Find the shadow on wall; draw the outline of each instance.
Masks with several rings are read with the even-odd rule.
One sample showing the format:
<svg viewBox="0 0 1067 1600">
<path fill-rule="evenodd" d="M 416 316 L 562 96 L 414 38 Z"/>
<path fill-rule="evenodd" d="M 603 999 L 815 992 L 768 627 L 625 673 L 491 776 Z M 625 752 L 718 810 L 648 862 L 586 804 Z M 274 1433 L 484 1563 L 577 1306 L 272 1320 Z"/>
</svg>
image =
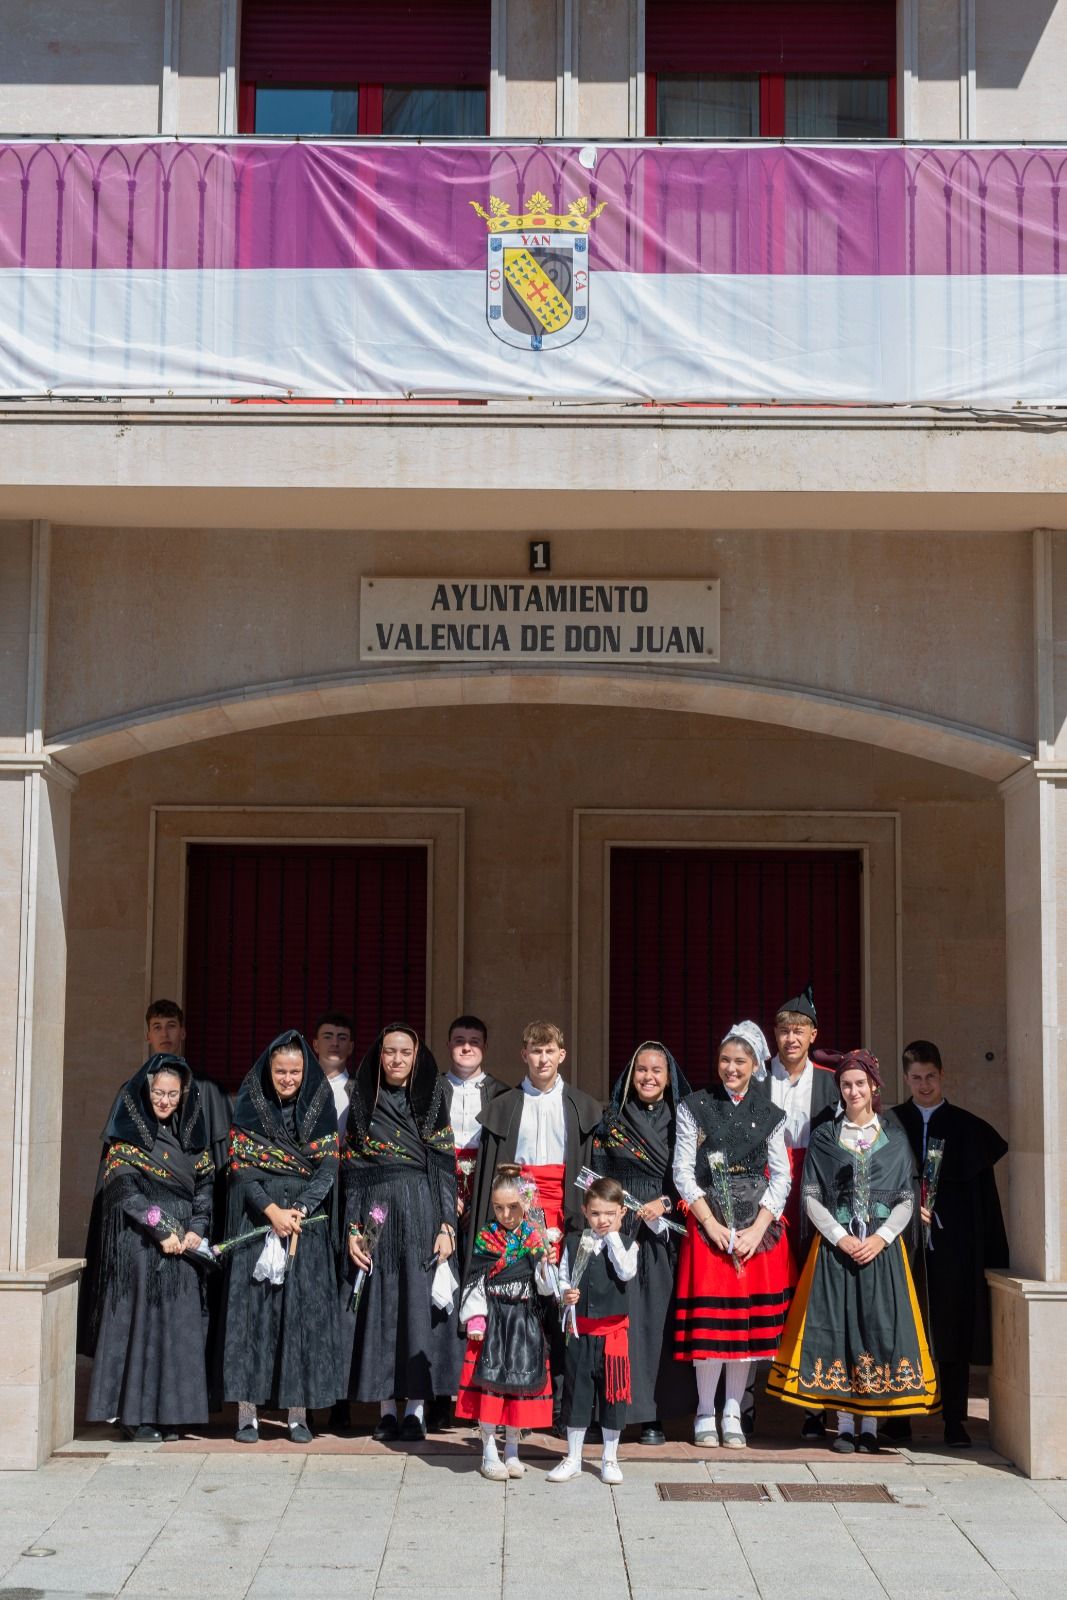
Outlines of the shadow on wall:
<svg viewBox="0 0 1067 1600">
<path fill-rule="evenodd" d="M 976 81 L 978 89 L 1017 89 L 1041 43 L 1042 37 L 1057 7 L 1057 0 L 1015 0 L 1009 7 L 1000 0 L 978 0 L 976 7 L 976 30 L 977 46 Z"/>
</svg>

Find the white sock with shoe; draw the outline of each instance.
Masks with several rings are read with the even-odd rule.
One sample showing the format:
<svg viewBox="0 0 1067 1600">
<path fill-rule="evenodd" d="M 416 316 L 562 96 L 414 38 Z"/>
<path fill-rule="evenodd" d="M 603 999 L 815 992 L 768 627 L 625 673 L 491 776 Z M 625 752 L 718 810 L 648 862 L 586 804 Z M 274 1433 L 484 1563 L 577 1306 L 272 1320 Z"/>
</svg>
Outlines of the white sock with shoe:
<svg viewBox="0 0 1067 1600">
<path fill-rule="evenodd" d="M 700 1435 L 705 1435 L 704 1443 L 719 1443 L 715 1417 L 715 1399 L 719 1380 L 724 1364 L 720 1359 L 706 1359 L 693 1362 L 698 1392 L 698 1408 L 694 1426 L 694 1435 L 700 1443 Z"/>
</svg>

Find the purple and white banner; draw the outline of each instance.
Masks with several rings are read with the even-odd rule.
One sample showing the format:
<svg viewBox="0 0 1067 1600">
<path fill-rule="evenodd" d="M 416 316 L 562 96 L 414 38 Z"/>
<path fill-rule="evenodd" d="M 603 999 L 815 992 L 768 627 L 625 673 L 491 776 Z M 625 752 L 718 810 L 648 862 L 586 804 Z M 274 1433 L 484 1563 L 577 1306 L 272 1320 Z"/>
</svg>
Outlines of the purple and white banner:
<svg viewBox="0 0 1067 1600">
<path fill-rule="evenodd" d="M 0 395 L 324 397 L 989 404 L 1067 403 L 1067 301 L 1061 197 L 1067 150 L 869 146 L 542 146 L 289 143 L 9 143 L 0 144 Z"/>
</svg>

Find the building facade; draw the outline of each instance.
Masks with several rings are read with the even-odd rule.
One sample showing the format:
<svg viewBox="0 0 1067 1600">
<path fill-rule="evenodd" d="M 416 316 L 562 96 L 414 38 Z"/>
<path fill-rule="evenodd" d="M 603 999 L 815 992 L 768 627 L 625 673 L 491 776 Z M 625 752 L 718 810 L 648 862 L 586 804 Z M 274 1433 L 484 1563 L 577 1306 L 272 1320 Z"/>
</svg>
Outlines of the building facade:
<svg viewBox="0 0 1067 1600">
<path fill-rule="evenodd" d="M 994 1281 L 993 1443 L 1035 1477 L 1067 1472 L 1067 1386 L 1057 1352 L 1067 1332 L 1067 1101 L 1060 1095 L 1067 840 L 1067 440 L 1055 395 L 1037 384 L 978 404 L 932 392 L 856 403 L 850 389 L 783 406 L 770 391 L 673 404 L 668 373 L 647 399 L 453 392 L 406 399 L 312 389 L 281 398 L 269 384 L 76 390 L 26 383 L 0 400 L 0 853 L 0 1109 L 0 1465 L 35 1466 L 72 1434 L 76 1282 L 104 1118 L 116 1087 L 142 1060 L 144 1004 L 161 993 L 186 1005 L 192 1063 L 232 1085 L 280 1024 L 307 1027 L 327 1003 L 355 1012 L 361 1041 L 399 1011 L 441 1052 L 450 1016 L 469 1009 L 488 1017 L 493 1070 L 517 1079 L 521 1027 L 534 1015 L 562 1021 L 577 1082 L 597 1094 L 649 1033 L 662 1035 L 699 1081 L 720 1034 L 743 1010 L 768 1028 L 779 1000 L 814 978 L 827 1045 L 869 1045 L 893 1074 L 908 1038 L 934 1037 L 947 1057 L 949 1094 L 1005 1131 L 1012 1268 Z M 1057 144 L 1067 18 L 1052 0 L 723 5 L 682 0 L 459 0 L 455 7 L 331 0 L 104 0 L 90 7 L 0 0 L 0 120 L 6 143 L 217 142 L 236 152 L 268 136 L 373 153 L 407 140 L 478 148 L 714 148 L 731 139 L 877 148 Z M 716 604 L 705 659 L 609 655 L 585 632 L 571 654 L 375 657 L 369 620 L 385 582 L 611 587 L 682 584 Z M 33 283 L 31 188 L 0 155 L 0 230 Z M 94 308 L 73 298 L 50 361 L 73 368 Z M 60 201 L 48 230 L 84 228 L 98 188 L 85 180 L 83 205 Z M 1054 319 L 1016 332 L 1031 355 L 1058 329 Z M 22 372 L 35 361 L 30 316 L 17 327 Z"/>
</svg>

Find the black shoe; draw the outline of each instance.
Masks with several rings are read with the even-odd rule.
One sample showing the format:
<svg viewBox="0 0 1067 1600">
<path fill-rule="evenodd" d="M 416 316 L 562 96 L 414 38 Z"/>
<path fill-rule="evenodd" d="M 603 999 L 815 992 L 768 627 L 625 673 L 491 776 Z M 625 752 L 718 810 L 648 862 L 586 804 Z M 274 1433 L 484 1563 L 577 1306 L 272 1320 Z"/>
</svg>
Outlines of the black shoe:
<svg viewBox="0 0 1067 1600">
<path fill-rule="evenodd" d="M 839 1433 L 830 1446 L 831 1451 L 840 1454 L 850 1454 L 855 1453 L 856 1445 L 854 1434 L 850 1433 Z"/>
<path fill-rule="evenodd" d="M 143 1424 L 133 1428 L 123 1426 L 122 1430 L 127 1439 L 136 1442 L 162 1442 L 163 1435 L 159 1429 L 152 1425 Z"/>
<path fill-rule="evenodd" d="M 426 1438 L 426 1430 L 423 1422 L 414 1413 L 404 1416 L 399 1428 L 399 1439 L 408 1442 L 421 1441 Z"/>
<path fill-rule="evenodd" d="M 168 1430 L 162 1434 L 163 1442 L 168 1443 L 177 1442 L 181 1435 L 176 1431 Z"/>
<path fill-rule="evenodd" d="M 952 1422 L 945 1425 L 944 1443 L 949 1446 L 961 1448 L 968 1448 L 973 1443 L 964 1425 L 960 1422 Z"/>
<path fill-rule="evenodd" d="M 756 1424 L 756 1419 L 755 1408 L 752 1407 L 747 1410 L 743 1411 L 741 1415 L 741 1431 L 746 1437 L 750 1437 L 754 1433 Z"/>
<path fill-rule="evenodd" d="M 246 1444 L 255 1444 L 259 1442 L 259 1432 L 256 1426 L 249 1425 L 237 1430 L 234 1435 L 235 1442 Z"/>
<path fill-rule="evenodd" d="M 394 1441 L 399 1437 L 400 1433 L 399 1423 L 396 1414 L 390 1413 L 381 1417 L 372 1431 L 372 1439 L 379 1441 Z"/>
<path fill-rule="evenodd" d="M 639 1441 L 641 1445 L 654 1446 L 666 1444 L 666 1436 L 658 1420 L 645 1425 L 641 1430 Z"/>
<path fill-rule="evenodd" d="M 297 1423 L 289 1426 L 289 1437 L 291 1442 L 299 1444 L 309 1444 L 314 1437 L 308 1425 Z"/>
<path fill-rule="evenodd" d="M 603 1444 L 603 1434 L 602 1425 L 597 1421 L 592 1421 L 586 1432 L 585 1439 L 588 1444 Z"/>
<path fill-rule="evenodd" d="M 804 1417 L 799 1435 L 803 1439 L 823 1439 L 826 1435 L 825 1412 L 809 1412 Z"/>
<path fill-rule="evenodd" d="M 427 1407 L 427 1431 L 434 1432 L 440 1432 L 448 1429 L 452 1426 L 453 1418 L 453 1405 L 450 1397 L 440 1397 Z"/>
<path fill-rule="evenodd" d="M 350 1406 L 347 1400 L 336 1401 L 330 1411 L 326 1427 L 332 1431 L 351 1431 L 352 1425 Z"/>
<path fill-rule="evenodd" d="M 880 1430 L 883 1437 L 893 1443 L 906 1443 L 912 1441 L 912 1426 L 910 1420 L 906 1418 L 889 1418 L 882 1423 Z"/>
<path fill-rule="evenodd" d="M 881 1453 L 877 1435 L 868 1431 L 860 1432 L 857 1446 L 858 1452 L 874 1454 Z"/>
</svg>

